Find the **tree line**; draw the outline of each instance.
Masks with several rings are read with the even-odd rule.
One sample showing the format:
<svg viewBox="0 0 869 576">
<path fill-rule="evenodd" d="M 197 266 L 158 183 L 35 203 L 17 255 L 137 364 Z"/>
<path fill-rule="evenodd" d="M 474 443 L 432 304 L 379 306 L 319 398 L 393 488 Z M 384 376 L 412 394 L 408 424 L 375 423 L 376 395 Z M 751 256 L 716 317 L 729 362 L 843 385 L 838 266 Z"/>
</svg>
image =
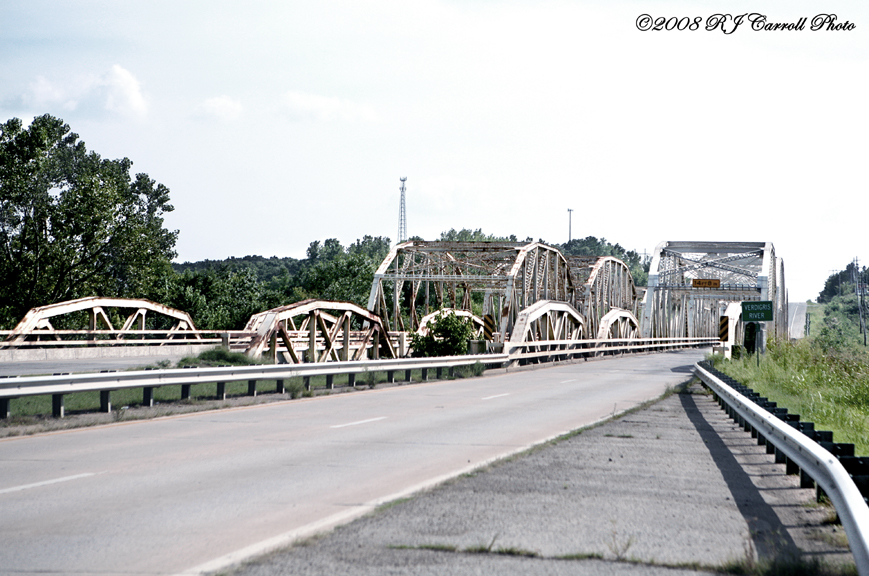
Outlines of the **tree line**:
<svg viewBox="0 0 869 576">
<path fill-rule="evenodd" d="M 349 301 L 365 307 L 376 269 L 391 249 L 390 237 L 367 235 L 345 247 L 335 238 L 310 242 L 304 259 L 252 256 L 195 262 L 173 263 L 178 232 L 165 229 L 163 217 L 175 208 L 169 203 L 169 189 L 143 173 L 132 175 L 130 159 L 108 160 L 87 149 L 84 142 L 61 120 L 45 114 L 26 126 L 16 117 L 0 125 L 0 327 L 12 329 L 30 308 L 88 296 L 146 298 L 190 313 L 198 328 L 210 330 L 241 329 L 253 313 L 310 298 Z M 550 244 L 568 255 L 616 256 L 630 265 L 637 285 L 645 284 L 649 260 L 616 244 L 590 236 L 563 244 Z M 440 241 L 518 241 L 515 235 L 501 237 L 469 229 L 443 231 Z"/>
</svg>

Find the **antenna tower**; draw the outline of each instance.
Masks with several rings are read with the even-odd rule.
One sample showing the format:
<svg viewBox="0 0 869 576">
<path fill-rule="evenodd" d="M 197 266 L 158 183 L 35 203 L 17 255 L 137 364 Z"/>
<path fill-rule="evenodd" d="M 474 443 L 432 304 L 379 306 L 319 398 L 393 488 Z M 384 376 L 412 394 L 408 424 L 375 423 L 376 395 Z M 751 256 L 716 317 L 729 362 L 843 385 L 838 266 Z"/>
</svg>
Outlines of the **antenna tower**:
<svg viewBox="0 0 869 576">
<path fill-rule="evenodd" d="M 398 244 L 407 241 L 407 233 L 406 210 L 405 196 L 406 190 L 405 183 L 408 177 L 400 177 L 401 185 L 400 189 L 401 193 L 399 214 L 398 237 Z"/>
</svg>

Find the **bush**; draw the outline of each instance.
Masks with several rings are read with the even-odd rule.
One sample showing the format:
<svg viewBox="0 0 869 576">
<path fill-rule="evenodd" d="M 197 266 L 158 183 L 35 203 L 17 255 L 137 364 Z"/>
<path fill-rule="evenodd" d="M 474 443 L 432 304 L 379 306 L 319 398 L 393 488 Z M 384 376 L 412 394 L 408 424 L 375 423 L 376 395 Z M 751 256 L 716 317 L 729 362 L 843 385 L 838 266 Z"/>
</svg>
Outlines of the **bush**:
<svg viewBox="0 0 869 576">
<path fill-rule="evenodd" d="M 414 357 L 436 357 L 462 355 L 467 353 L 468 343 L 474 333 L 474 328 L 470 320 L 458 316 L 452 311 L 448 312 L 441 311 L 429 325 L 429 332 L 425 335 L 413 334 L 410 339 Z"/>
<path fill-rule="evenodd" d="M 241 366 L 255 364 L 253 360 L 244 354 L 237 352 L 232 352 L 223 347 L 218 347 L 201 353 L 196 357 L 185 357 L 178 361 L 177 366 L 192 366 L 211 367 L 225 365 L 239 365 Z"/>
</svg>

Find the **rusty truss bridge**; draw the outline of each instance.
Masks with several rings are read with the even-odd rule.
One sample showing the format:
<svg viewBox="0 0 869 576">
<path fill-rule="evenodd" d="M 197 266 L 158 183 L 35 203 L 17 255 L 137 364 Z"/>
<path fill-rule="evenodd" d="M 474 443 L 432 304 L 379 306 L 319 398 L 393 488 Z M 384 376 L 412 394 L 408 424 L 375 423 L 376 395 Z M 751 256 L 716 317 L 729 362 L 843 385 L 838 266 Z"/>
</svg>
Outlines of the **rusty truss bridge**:
<svg viewBox="0 0 869 576">
<path fill-rule="evenodd" d="M 749 300 L 775 300 L 777 308 L 771 334 L 786 335 L 787 304 L 783 268 L 769 243 L 707 243 L 663 242 L 655 251 L 647 290 L 636 286 L 629 267 L 618 258 L 565 256 L 556 248 L 541 243 L 409 241 L 395 246 L 376 270 L 366 308 L 347 302 L 308 300 L 254 314 L 242 331 L 200 331 L 187 313 L 145 300 L 86 298 L 33 309 L 0 343 L 0 349 L 112 346 L 222 345 L 253 357 L 293 364 L 402 358 L 410 354 L 410 333 L 425 333 L 439 314 L 450 311 L 473 322 L 478 351 L 522 350 L 526 353 L 544 355 L 548 350 L 576 346 L 614 345 L 640 339 L 663 342 L 675 339 L 702 339 L 707 345 L 718 336 L 720 316 L 734 313 L 733 303 Z M 146 329 L 146 317 L 151 318 L 152 329 Z"/>
</svg>

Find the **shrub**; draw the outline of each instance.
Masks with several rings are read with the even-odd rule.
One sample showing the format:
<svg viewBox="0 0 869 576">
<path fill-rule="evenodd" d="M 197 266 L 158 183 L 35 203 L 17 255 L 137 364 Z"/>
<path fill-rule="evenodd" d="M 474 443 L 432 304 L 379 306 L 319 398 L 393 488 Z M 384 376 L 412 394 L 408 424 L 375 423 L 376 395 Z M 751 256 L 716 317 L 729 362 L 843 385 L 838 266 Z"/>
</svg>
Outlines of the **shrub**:
<svg viewBox="0 0 869 576">
<path fill-rule="evenodd" d="M 410 337 L 414 357 L 433 357 L 463 355 L 467 353 L 468 341 L 472 338 L 474 331 L 472 323 L 468 319 L 457 316 L 453 311 L 447 312 L 441 311 L 429 325 L 428 333 L 424 335 L 414 334 Z"/>
</svg>

